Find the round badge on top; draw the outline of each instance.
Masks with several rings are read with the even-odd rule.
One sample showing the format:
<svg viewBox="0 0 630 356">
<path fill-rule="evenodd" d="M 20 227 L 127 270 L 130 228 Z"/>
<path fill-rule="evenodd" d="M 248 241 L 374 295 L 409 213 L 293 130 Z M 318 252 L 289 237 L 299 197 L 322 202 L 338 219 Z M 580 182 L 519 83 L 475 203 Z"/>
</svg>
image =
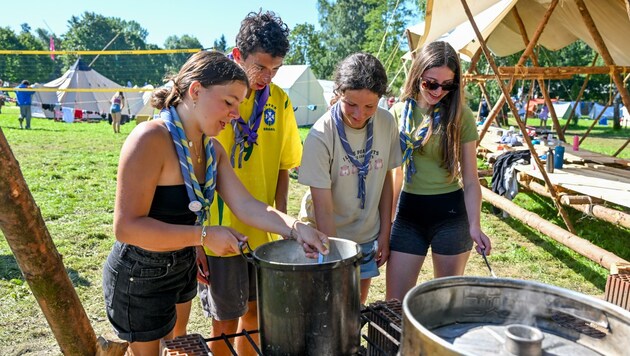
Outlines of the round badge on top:
<svg viewBox="0 0 630 356">
<path fill-rule="evenodd" d="M 193 212 L 197 212 L 201 210 L 202 208 L 203 207 L 201 202 L 194 200 L 196 201 L 191 201 L 188 206 L 189 210 L 190 210 Z"/>
</svg>

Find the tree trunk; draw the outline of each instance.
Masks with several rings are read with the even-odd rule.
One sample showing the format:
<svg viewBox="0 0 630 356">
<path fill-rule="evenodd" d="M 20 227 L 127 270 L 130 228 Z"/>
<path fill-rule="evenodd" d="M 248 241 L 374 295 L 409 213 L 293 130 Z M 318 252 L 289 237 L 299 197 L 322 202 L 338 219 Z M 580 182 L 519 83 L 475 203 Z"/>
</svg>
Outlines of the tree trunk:
<svg viewBox="0 0 630 356">
<path fill-rule="evenodd" d="M 63 353 L 67 355 L 94 355 L 96 351 L 96 336 L 64 267 L 61 256 L 56 249 L 37 206 L 27 186 L 21 171 L 1 128 L 0 129 L 0 166 L 2 170 L 0 174 L 0 227 L 30 288 L 46 318 Z"/>
</svg>

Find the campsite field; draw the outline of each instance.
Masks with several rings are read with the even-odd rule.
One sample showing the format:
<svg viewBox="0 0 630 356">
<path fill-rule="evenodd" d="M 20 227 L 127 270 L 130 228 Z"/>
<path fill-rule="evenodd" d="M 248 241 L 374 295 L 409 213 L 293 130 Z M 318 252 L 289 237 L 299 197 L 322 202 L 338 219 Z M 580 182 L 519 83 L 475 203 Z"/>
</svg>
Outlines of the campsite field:
<svg viewBox="0 0 630 356">
<path fill-rule="evenodd" d="M 104 312 L 101 283 L 102 265 L 115 239 L 112 232 L 112 218 L 118 156 L 122 144 L 136 123 L 122 125 L 122 134 L 115 136 L 107 123 L 86 123 L 64 124 L 42 119 L 34 119 L 30 131 L 19 129 L 16 108 L 4 106 L 0 118 L 0 126 L 20 164 L 23 174 L 59 252 L 63 255 L 64 264 L 97 335 L 113 336 Z M 489 260 L 498 276 L 539 281 L 596 296 L 603 296 L 607 271 L 596 264 L 511 218 L 502 219 L 492 214 L 489 205 L 484 203 L 482 221 L 484 230 L 492 239 L 494 247 Z M 38 305 L 31 293 L 4 238 L 0 239 L 0 355 L 24 355 L 61 354 Z M 630 231 L 618 228 L 571 211 L 571 216 L 580 235 L 630 261 Z M 523 206 L 558 224 L 559 220 L 549 201 L 535 195 L 519 194 L 516 201 Z M 211 322 L 202 316 L 198 300 L 195 298 L 189 331 L 209 335 Z M 299 201 L 306 188 L 291 180 L 289 209 L 292 216 L 297 213 Z M 471 256 L 465 275 L 489 276 L 489 272 L 477 254 Z M 383 300 L 385 287 L 383 270 L 381 276 L 375 279 L 371 290 L 370 301 Z M 418 282 L 429 280 L 432 274 L 431 264 L 428 260 Z M 602 143 L 611 139 L 602 131 Z M 301 129 L 302 136 L 308 129 Z"/>
</svg>

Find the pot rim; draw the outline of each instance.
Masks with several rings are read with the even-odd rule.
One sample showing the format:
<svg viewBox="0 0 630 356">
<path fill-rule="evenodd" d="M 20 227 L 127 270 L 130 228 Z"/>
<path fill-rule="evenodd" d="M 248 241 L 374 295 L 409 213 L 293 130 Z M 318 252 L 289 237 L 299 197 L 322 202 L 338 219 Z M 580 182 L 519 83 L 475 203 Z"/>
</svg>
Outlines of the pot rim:
<svg viewBox="0 0 630 356">
<path fill-rule="evenodd" d="M 416 318 L 412 316 L 409 305 L 411 298 L 415 297 L 418 293 L 429 292 L 450 287 L 457 287 L 466 286 L 477 287 L 481 286 L 488 287 L 506 287 L 524 289 L 541 292 L 558 297 L 569 298 L 577 302 L 585 304 L 600 310 L 607 318 L 614 317 L 614 318 L 630 320 L 630 312 L 618 306 L 603 300 L 564 288 L 533 281 L 508 278 L 498 278 L 467 276 L 454 276 L 450 277 L 437 278 L 420 284 L 411 289 L 405 296 L 402 303 L 403 317 L 426 337 L 435 343 L 447 349 L 453 349 L 454 345 L 438 336 L 421 324 Z M 466 355 L 474 355 L 458 348 L 457 352 Z"/>
<path fill-rule="evenodd" d="M 313 271 L 334 269 L 348 265 L 357 263 L 362 257 L 361 249 L 359 244 L 351 240 L 342 238 L 333 237 L 329 237 L 329 241 L 354 245 L 356 253 L 352 256 L 338 260 L 330 261 L 319 263 L 314 258 L 314 263 L 292 263 L 272 261 L 260 257 L 259 254 L 262 247 L 269 248 L 269 244 L 298 243 L 294 240 L 285 240 L 285 239 L 273 241 L 260 246 L 252 251 L 252 261 L 256 267 L 262 267 L 274 269 L 303 271 L 304 270 Z"/>
</svg>

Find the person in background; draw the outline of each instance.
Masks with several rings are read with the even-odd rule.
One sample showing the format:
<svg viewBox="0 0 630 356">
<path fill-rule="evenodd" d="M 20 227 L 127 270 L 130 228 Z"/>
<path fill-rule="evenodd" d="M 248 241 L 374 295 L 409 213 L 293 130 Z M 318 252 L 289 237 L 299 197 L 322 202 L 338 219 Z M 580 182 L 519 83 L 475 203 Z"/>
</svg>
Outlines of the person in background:
<svg viewBox="0 0 630 356">
<path fill-rule="evenodd" d="M 540 110 L 538 117 L 539 117 L 540 121 L 540 127 L 544 128 L 542 129 L 546 128 L 546 124 L 548 119 L 549 113 L 549 109 L 545 103 Z"/>
<path fill-rule="evenodd" d="M 361 263 L 361 303 L 366 304 L 371 279 L 379 275 L 378 269 L 386 262 L 389 254 L 389 245 L 393 191 L 391 170 L 401 165 L 401 159 L 396 122 L 389 112 L 378 106 L 379 97 L 387 91 L 387 77 L 386 72 L 379 60 L 370 54 L 358 53 L 349 56 L 340 63 L 335 74 L 335 94 L 337 101 L 326 114 L 314 124 L 304 143 L 304 153 L 300 167 L 298 182 L 311 187 L 299 217 L 316 225 L 317 229 L 328 235 L 351 240 L 360 244 L 363 256 L 375 255 Z"/>
<path fill-rule="evenodd" d="M 474 240 L 477 245 L 477 252 L 490 254 L 491 243 L 480 227 L 481 192 L 478 180 L 476 158 L 476 143 L 478 136 L 472 111 L 462 103 L 464 90 L 461 85 L 461 70 L 459 58 L 454 49 L 446 42 L 436 41 L 426 45 L 417 53 L 404 86 L 401 102 L 390 109 L 399 122 L 401 145 L 403 152 L 403 171 L 397 170 L 394 181 L 394 201 L 398 201 L 390 242 L 390 254 L 386 274 L 386 299 L 403 299 L 406 293 L 416 285 L 419 273 L 430 247 L 432 251 L 432 257 L 435 277 L 463 275 Z"/>
<path fill-rule="evenodd" d="M 390 98 L 389 96 L 388 103 L 388 108 L 386 109 L 390 109 L 396 102 L 396 98 L 392 96 Z"/>
<path fill-rule="evenodd" d="M 479 118 L 481 123 L 484 123 L 489 113 L 488 103 L 486 101 L 482 96 L 479 109 Z"/>
<path fill-rule="evenodd" d="M 4 80 L 0 79 L 0 113 L 1 115 L 1 110 L 5 103 L 6 98 L 6 94 L 2 90 L 1 88 L 3 87 L 3 81 Z"/>
<path fill-rule="evenodd" d="M 155 90 L 152 97 L 152 105 L 161 110 L 160 119 L 144 122 L 135 127 L 125 142 L 120 155 L 114 216 L 114 231 L 116 241 L 103 269 L 103 287 L 107 316 L 118 336 L 130 343 L 132 355 L 158 355 L 159 340 L 185 335 L 192 300 L 197 292 L 196 246 L 208 247 L 221 256 L 239 252 L 239 244 L 248 240 L 246 236 L 229 227 L 210 224 L 209 209 L 216 190 L 238 217 L 251 226 L 295 238 L 304 246 L 307 256 L 316 257 L 318 251 L 327 255 L 327 237 L 281 212 L 253 198 L 236 177 L 223 147 L 213 138 L 238 115 L 238 106 L 245 96 L 248 84 L 247 76 L 241 68 L 219 52 L 200 51 L 190 57 L 173 80 L 173 87 Z"/>
<path fill-rule="evenodd" d="M 236 46 L 231 53 L 234 61 L 247 73 L 249 84 L 245 98 L 239 107 L 239 116 L 216 138 L 227 151 L 237 177 L 254 197 L 285 212 L 287 208 L 289 177 L 289 170 L 300 165 L 302 146 L 292 105 L 288 95 L 271 81 L 281 66 L 289 48 L 288 28 L 279 17 L 272 12 L 250 12 L 242 22 L 236 38 Z M 205 316 L 212 317 L 212 336 L 219 336 L 223 333 L 230 334 L 243 330 L 254 330 L 258 328 L 255 273 L 254 266 L 237 254 L 221 257 L 211 249 L 206 249 L 207 259 L 210 274 L 209 285 L 200 284 L 200 297 Z M 248 236 L 250 247 L 254 249 L 279 237 L 251 225 L 225 206 L 222 198 L 216 198 L 212 206 L 212 224 L 228 226 Z M 236 351 L 240 356 L 255 352 L 246 338 L 236 338 Z M 211 344 L 212 353 L 220 355 L 228 352 L 225 341 Z M 256 333 L 252 338 L 259 339 Z"/>
<path fill-rule="evenodd" d="M 388 98 L 384 95 L 382 95 L 379 100 L 378 102 L 378 106 L 384 109 L 388 110 L 389 108 L 388 102 Z"/>
<path fill-rule="evenodd" d="M 31 111 L 32 97 L 34 93 L 33 91 L 24 90 L 16 91 L 16 98 L 17 104 L 20 109 L 20 113 L 19 120 L 20 128 L 31 129 Z M 23 89 L 30 88 L 30 84 L 28 80 L 24 80 L 15 88 L 19 89 Z M 25 126 L 22 125 L 25 120 Z"/>
<path fill-rule="evenodd" d="M 120 129 L 122 113 L 122 110 L 124 106 L 124 96 L 122 92 L 118 91 L 113 96 L 110 101 L 111 103 L 110 111 L 112 119 L 112 126 L 115 133 L 120 133 Z"/>
</svg>

